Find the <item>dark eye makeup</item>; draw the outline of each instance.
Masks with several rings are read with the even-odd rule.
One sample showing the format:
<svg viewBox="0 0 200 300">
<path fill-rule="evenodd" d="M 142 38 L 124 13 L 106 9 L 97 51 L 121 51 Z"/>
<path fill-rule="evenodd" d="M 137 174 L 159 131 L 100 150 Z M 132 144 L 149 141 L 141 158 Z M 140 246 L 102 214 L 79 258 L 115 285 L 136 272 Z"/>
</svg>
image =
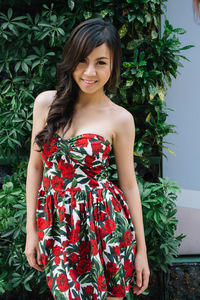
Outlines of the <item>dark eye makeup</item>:
<svg viewBox="0 0 200 300">
<path fill-rule="evenodd" d="M 97 61 L 97 64 L 103 65 L 106 64 L 104 61 Z M 86 61 L 86 59 L 82 58 L 84 59 L 80 59 L 79 63 L 85 63 Z"/>
</svg>

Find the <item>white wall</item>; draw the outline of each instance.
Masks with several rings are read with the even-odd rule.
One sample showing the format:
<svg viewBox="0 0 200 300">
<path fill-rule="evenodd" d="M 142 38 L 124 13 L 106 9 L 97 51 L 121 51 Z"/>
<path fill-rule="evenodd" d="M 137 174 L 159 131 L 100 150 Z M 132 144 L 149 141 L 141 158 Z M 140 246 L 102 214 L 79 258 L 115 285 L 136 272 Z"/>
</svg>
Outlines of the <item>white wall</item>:
<svg viewBox="0 0 200 300">
<path fill-rule="evenodd" d="M 179 73 L 176 79 L 173 79 L 171 88 L 168 88 L 166 99 L 167 107 L 174 109 L 174 111 L 168 111 L 169 116 L 166 123 L 176 125 L 176 130 L 179 134 L 170 134 L 163 140 L 174 144 L 168 146 L 176 153 L 176 157 L 167 151 L 163 151 L 169 159 L 163 158 L 163 177 L 168 177 L 172 180 L 177 182 L 180 186 L 182 191 L 178 198 L 177 203 L 178 208 L 177 217 L 179 221 L 177 228 L 176 235 L 183 233 L 188 235 L 183 241 L 178 254 L 200 254 L 200 162 L 200 19 L 197 25 L 193 13 L 192 0 L 168 0 L 167 5 L 166 17 L 174 28 L 182 27 L 187 30 L 186 34 L 178 36 L 183 46 L 191 44 L 196 46 L 188 50 L 182 51 L 182 55 L 186 56 L 191 61 L 181 60 L 185 68 L 179 68 Z M 164 16 L 161 21 L 164 23 Z"/>
</svg>

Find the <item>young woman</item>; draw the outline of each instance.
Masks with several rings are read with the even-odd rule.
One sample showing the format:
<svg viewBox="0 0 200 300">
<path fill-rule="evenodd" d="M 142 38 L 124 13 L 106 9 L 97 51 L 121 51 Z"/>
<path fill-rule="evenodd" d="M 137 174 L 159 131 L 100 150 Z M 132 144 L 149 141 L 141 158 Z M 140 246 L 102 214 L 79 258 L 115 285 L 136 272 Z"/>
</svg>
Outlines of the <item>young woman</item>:
<svg viewBox="0 0 200 300">
<path fill-rule="evenodd" d="M 30 158 L 27 170 L 27 235 L 25 253 L 30 265 L 38 270 L 45 271 L 47 282 L 55 300 L 70 299 L 95 299 L 100 300 L 121 299 L 128 294 L 130 288 L 134 286 L 134 291 L 138 296 L 147 288 L 150 274 L 147 257 L 140 198 L 134 170 L 133 151 L 135 132 L 134 120 L 130 112 L 110 100 L 104 92 L 115 86 L 119 76 L 121 53 L 120 39 L 116 28 L 110 23 L 96 17 L 83 22 L 73 30 L 65 46 L 61 63 L 58 68 L 59 82 L 57 90 L 46 91 L 38 95 L 35 100 L 33 114 L 33 123 Z M 120 188 L 108 180 L 108 166 L 109 154 L 113 147 L 117 168 L 119 184 Z"/>
</svg>

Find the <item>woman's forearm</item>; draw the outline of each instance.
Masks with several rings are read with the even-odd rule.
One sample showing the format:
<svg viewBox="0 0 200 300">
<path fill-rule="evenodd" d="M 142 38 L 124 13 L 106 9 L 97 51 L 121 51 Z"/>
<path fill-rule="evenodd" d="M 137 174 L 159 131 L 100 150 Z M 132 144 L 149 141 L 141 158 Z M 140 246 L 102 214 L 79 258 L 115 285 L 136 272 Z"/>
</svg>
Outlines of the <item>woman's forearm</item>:
<svg viewBox="0 0 200 300">
<path fill-rule="evenodd" d="M 29 231 L 35 230 L 37 229 L 36 224 L 36 211 L 37 197 L 37 193 L 41 183 L 42 177 L 42 171 L 40 168 L 36 168 L 29 163 L 27 169 L 26 189 L 26 203 L 27 211 L 26 230 Z"/>
<path fill-rule="evenodd" d="M 128 189 L 126 188 L 122 189 L 124 193 L 131 217 L 135 230 L 135 235 L 137 247 L 137 251 L 141 251 L 145 252 L 147 251 L 144 233 L 142 210 L 141 201 L 139 192 L 137 184 L 133 187 Z"/>
</svg>

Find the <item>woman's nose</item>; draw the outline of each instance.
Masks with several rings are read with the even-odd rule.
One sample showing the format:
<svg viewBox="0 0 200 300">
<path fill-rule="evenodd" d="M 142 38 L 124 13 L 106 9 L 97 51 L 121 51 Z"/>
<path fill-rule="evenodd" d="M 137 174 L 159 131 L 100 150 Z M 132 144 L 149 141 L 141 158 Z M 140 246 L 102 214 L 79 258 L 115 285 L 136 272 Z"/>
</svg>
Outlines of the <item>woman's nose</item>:
<svg viewBox="0 0 200 300">
<path fill-rule="evenodd" d="M 84 71 L 84 73 L 87 75 L 91 75 L 89 76 L 93 75 L 96 75 L 96 71 L 95 67 L 91 64 L 89 64 Z"/>
</svg>

